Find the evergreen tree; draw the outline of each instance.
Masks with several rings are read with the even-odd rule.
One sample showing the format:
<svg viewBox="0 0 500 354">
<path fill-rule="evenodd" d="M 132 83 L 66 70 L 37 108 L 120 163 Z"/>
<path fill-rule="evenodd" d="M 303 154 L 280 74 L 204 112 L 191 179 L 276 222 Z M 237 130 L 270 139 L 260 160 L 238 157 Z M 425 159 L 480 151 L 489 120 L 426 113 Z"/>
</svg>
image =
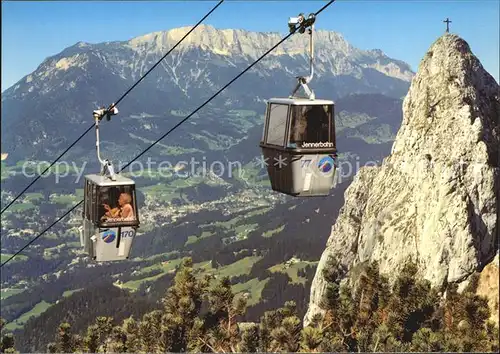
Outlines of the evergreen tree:
<svg viewBox="0 0 500 354">
<path fill-rule="evenodd" d="M 14 347 L 14 337 L 12 333 L 8 333 L 4 335 L 3 335 L 1 339 L 0 348 L 0 352 L 5 353 L 12 353 L 16 352 L 15 348 Z"/>
<path fill-rule="evenodd" d="M 299 350 L 301 335 L 301 322 L 296 313 L 296 304 L 292 301 L 288 301 L 283 308 L 273 311 L 269 311 L 265 313 L 261 320 L 260 336 L 261 340 L 261 351 L 282 351 L 293 352 Z"/>
<path fill-rule="evenodd" d="M 76 351 L 74 344 L 73 337 L 71 331 L 71 325 L 68 323 L 62 323 L 58 329 L 58 333 L 56 339 L 56 348 L 57 352 L 66 353 L 72 353 Z"/>
<path fill-rule="evenodd" d="M 421 326 L 430 327 L 433 313 L 437 310 L 440 300 L 438 293 L 436 289 L 431 289 L 429 281 L 417 279 L 417 268 L 416 264 L 412 262 L 408 262 L 403 267 L 393 286 L 393 292 L 388 304 L 387 323 L 396 339 L 405 342 L 410 342 L 413 335 Z"/>
<path fill-rule="evenodd" d="M 475 294 L 477 283 L 477 279 L 473 277 L 468 287 L 464 290 L 462 294 L 458 294 L 458 287 L 454 284 L 450 285 L 447 291 L 444 307 L 444 333 L 446 346 L 444 350 L 451 351 L 490 351 L 498 346 L 498 335 L 495 339 L 495 334 L 498 333 L 498 328 L 488 321 L 490 314 L 487 299 Z"/>
<path fill-rule="evenodd" d="M 165 308 L 165 315 L 163 321 L 164 326 L 163 333 L 165 334 L 164 341 L 167 345 L 166 351 L 181 352 L 186 351 L 189 343 L 189 333 L 200 311 L 204 293 L 209 283 L 207 278 L 202 281 L 198 281 L 195 277 L 192 266 L 192 260 L 186 257 L 183 261 L 174 279 L 173 285 L 167 292 L 167 294 L 163 301 Z"/>
<path fill-rule="evenodd" d="M 259 332 L 260 334 L 259 339 L 259 343 L 260 351 L 265 352 L 269 352 L 271 345 L 271 335 L 270 337 L 271 330 L 277 326 L 277 322 L 276 318 L 277 316 L 275 311 L 266 311 L 261 318 Z"/>
<path fill-rule="evenodd" d="M 57 353 L 57 346 L 55 342 L 50 342 L 47 346 L 47 352 L 50 353 Z"/>
<path fill-rule="evenodd" d="M 14 337 L 12 333 L 6 333 L 1 336 L 0 343 L 0 352 L 3 353 L 14 353 L 16 352 L 15 348 L 15 344 Z M 3 333 L 3 331 L 5 324 L 6 323 L 4 319 L 0 317 L 0 333 Z"/>
<path fill-rule="evenodd" d="M 81 335 L 77 334 L 73 334 L 72 337 L 73 345 L 75 354 L 76 353 L 83 353 L 84 344 L 84 340 Z"/>
<path fill-rule="evenodd" d="M 95 324 L 97 328 L 98 342 L 100 347 L 99 350 L 105 353 L 107 350 L 108 338 L 110 334 L 113 327 L 112 322 L 112 318 L 108 317 L 100 316 L 101 317 L 97 317 Z"/>
<path fill-rule="evenodd" d="M 127 334 L 123 327 L 119 326 L 114 326 L 111 332 L 110 339 L 111 339 L 109 344 L 108 347 L 109 352 L 114 353 L 124 353 L 128 351 L 127 344 L 128 341 Z"/>
<path fill-rule="evenodd" d="M 236 317 L 243 315 L 246 307 L 246 299 L 240 296 L 236 298 L 232 291 L 230 281 L 228 277 L 224 277 L 209 293 L 208 299 L 211 315 L 211 320 L 216 322 L 216 325 L 211 328 L 208 334 L 208 344 L 216 350 L 226 352 L 228 351 L 235 352 L 240 338 L 239 327 L 236 321 Z"/>
<path fill-rule="evenodd" d="M 140 344 L 139 331 L 139 327 L 136 321 L 131 317 L 125 320 L 122 327 L 126 336 L 126 341 L 125 346 L 127 352 L 138 352 Z"/>
<path fill-rule="evenodd" d="M 302 330 L 300 347 L 301 351 L 308 352 L 319 352 L 318 347 L 319 348 L 323 340 L 323 336 L 322 331 L 318 328 L 308 326 Z"/>
<path fill-rule="evenodd" d="M 147 353 L 156 352 L 159 344 L 159 340 L 161 336 L 162 318 L 162 311 L 154 311 L 144 315 L 142 320 L 139 325 L 139 330 L 140 346 L 141 350 Z"/>
<path fill-rule="evenodd" d="M 486 324 L 486 332 L 487 340 L 489 344 L 488 347 L 486 351 L 493 352 L 499 352 L 499 338 L 500 340 L 499 330 L 498 326 L 493 322 L 489 320 Z"/>
<path fill-rule="evenodd" d="M 206 331 L 206 325 L 204 321 L 200 318 L 196 318 L 189 334 L 188 344 L 188 348 L 189 352 L 215 352 L 208 342 Z"/>
<path fill-rule="evenodd" d="M 242 328 L 241 340 L 239 346 L 239 352 L 257 352 L 259 348 L 259 337 L 260 337 L 258 325 L 252 323 Z"/>
<path fill-rule="evenodd" d="M 86 335 L 83 340 L 85 349 L 86 351 L 91 353 L 95 353 L 98 351 L 99 345 L 99 333 L 97 325 L 93 324 L 95 325 L 91 325 L 87 328 L 87 332 Z"/>
<path fill-rule="evenodd" d="M 388 327 L 386 323 L 382 323 L 382 324 L 378 326 L 373 335 L 371 350 L 373 352 L 402 352 L 403 345 L 400 341 L 396 339 L 391 331 Z"/>
</svg>

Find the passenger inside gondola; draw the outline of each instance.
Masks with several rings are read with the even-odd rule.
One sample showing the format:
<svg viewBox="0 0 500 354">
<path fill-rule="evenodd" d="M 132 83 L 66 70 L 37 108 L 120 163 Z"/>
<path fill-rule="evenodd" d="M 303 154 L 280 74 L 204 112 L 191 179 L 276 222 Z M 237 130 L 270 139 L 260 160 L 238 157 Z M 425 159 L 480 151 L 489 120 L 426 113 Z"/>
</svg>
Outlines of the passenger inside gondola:
<svg viewBox="0 0 500 354">
<path fill-rule="evenodd" d="M 132 205 L 131 206 L 132 200 L 130 194 L 126 193 L 121 193 L 118 200 L 118 207 L 112 208 L 107 204 L 102 204 L 106 212 L 103 216 L 109 221 L 130 221 L 135 220 L 135 217 Z"/>
<path fill-rule="evenodd" d="M 289 147 L 298 148 L 302 148 L 304 143 L 308 143 L 329 142 L 329 114 L 327 106 L 319 105 L 302 105 L 292 107 L 291 117 L 292 121 L 290 135 Z"/>
<path fill-rule="evenodd" d="M 126 221 L 135 219 L 135 217 L 132 205 L 131 206 L 132 200 L 130 194 L 126 193 L 121 193 L 118 202 L 121 211 L 120 216 L 122 219 Z"/>
<path fill-rule="evenodd" d="M 307 114 L 308 108 L 307 106 L 296 106 L 292 108 L 292 132 L 290 142 L 295 145 L 294 147 L 300 148 L 303 142 L 306 141 L 307 132 L 308 120 Z"/>
<path fill-rule="evenodd" d="M 317 142 L 329 142 L 329 129 L 330 123 L 329 114 L 329 110 L 328 106 L 324 105 L 312 105 L 308 111 L 308 122 L 311 127 L 310 131 L 308 135 L 308 142 L 314 143 Z"/>
<path fill-rule="evenodd" d="M 102 208 L 101 211 L 101 221 L 109 222 L 128 221 L 133 221 L 136 219 L 134 210 L 132 206 L 133 202 L 131 194 L 127 192 L 123 191 L 123 188 L 114 187 L 109 189 L 105 188 L 102 189 L 102 194 L 100 199 Z M 110 203 L 110 200 L 117 200 L 117 203 Z M 118 199 L 113 199 L 117 196 L 118 194 Z"/>
</svg>

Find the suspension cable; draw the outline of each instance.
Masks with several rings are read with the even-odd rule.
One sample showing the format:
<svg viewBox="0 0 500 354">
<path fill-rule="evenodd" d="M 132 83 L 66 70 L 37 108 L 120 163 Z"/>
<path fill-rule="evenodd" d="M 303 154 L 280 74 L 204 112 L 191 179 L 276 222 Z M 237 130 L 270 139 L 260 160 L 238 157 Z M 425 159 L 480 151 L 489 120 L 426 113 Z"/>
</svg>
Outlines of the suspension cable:
<svg viewBox="0 0 500 354">
<path fill-rule="evenodd" d="M 291 32 L 270 49 L 225 85 L 195 110 L 190 114 L 178 123 L 166 133 L 158 139 L 142 152 L 139 154 L 120 170 L 120 172 L 141 156 L 178 127 L 186 121 L 207 104 L 211 101 L 235 81 L 259 62 L 272 51 L 293 35 L 297 30 Z M 83 203 L 83 199 L 66 212 L 49 226 L 8 259 L 0 265 L 1 268 L 44 234 L 61 220 Z M 336 0 L 331 0 L 314 14 L 317 15 L 323 11 Z M 300 28 L 299 25 L 296 29 Z"/>
<path fill-rule="evenodd" d="M 151 72 L 179 45 L 180 45 L 187 36 L 192 32 L 211 14 L 224 2 L 224 0 L 220 0 L 203 18 L 199 20 L 197 24 L 190 29 L 174 46 L 143 75 L 114 103 L 109 106 L 107 110 L 108 111 L 114 108 Z M 63 152 L 40 174 L 21 191 L 13 200 L 8 203 L 9 204 L 0 211 L 0 216 L 34 184 L 57 162 L 95 126 L 95 122 L 82 134 Z"/>
</svg>

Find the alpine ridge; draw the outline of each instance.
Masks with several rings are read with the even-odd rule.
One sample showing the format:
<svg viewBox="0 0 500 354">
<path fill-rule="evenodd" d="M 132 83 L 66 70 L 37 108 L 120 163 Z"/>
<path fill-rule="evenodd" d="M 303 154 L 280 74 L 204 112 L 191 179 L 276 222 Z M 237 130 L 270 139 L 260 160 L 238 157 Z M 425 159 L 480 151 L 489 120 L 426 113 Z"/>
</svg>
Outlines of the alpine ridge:
<svg viewBox="0 0 500 354">
<path fill-rule="evenodd" d="M 337 75 L 350 74 L 354 71 L 359 75 L 360 73 L 355 61 L 359 61 L 359 68 L 372 68 L 385 74 L 409 82 L 413 76 L 413 72 L 406 63 L 388 58 L 381 50 L 364 51 L 356 48 L 346 41 L 340 33 L 322 30 L 318 30 L 314 33 L 316 57 L 321 62 L 327 60 L 333 53 L 333 59 L 339 63 L 333 66 L 332 72 Z M 217 29 L 210 25 L 201 25 L 179 45 L 183 49 L 196 47 L 224 56 L 243 55 L 255 60 L 283 37 L 278 33 L 249 32 L 245 30 L 233 29 Z M 160 53 L 166 51 L 183 37 L 192 27 L 187 26 L 161 32 L 155 32 L 134 38 L 126 44 L 131 48 L 139 51 L 147 48 Z M 297 34 L 286 41 L 270 54 L 271 57 L 285 55 L 293 56 L 298 55 L 304 56 L 308 54 L 308 42 L 303 35 Z M 325 70 L 325 65 L 320 65 L 320 71 Z"/>
<path fill-rule="evenodd" d="M 167 31 L 151 33 L 128 40 L 92 44 L 79 42 L 44 60 L 37 69 L 3 92 L 2 97 L 2 117 L 3 131 L 24 131 L 23 137 L 2 133 L 2 153 L 8 153 L 11 160 L 30 158 L 45 159 L 56 155 L 62 146 L 70 143 L 72 138 L 81 135 L 82 125 L 89 125 L 89 112 L 101 106 L 109 104 L 127 90 L 169 50 L 192 27 L 182 27 Z M 199 25 L 120 105 L 121 117 L 145 114 L 166 117 L 171 110 L 189 112 L 213 94 L 283 38 L 279 33 L 265 33 L 231 29 L 217 29 L 208 25 Z M 315 35 L 315 75 L 313 87 L 317 95 L 337 99 L 352 94 L 380 94 L 399 99 L 407 92 L 413 73 L 407 63 L 387 57 L 381 50 L 361 50 L 351 45 L 338 33 L 319 30 Z M 263 100 L 270 97 L 288 95 L 295 85 L 295 77 L 309 72 L 307 34 L 295 34 L 223 92 L 217 99 L 230 109 L 249 109 L 261 112 Z M 68 124 L 60 125 L 61 120 Z"/>
<path fill-rule="evenodd" d="M 475 57 L 466 41 L 454 34 L 445 34 L 432 45 L 421 62 L 403 104 L 403 122 L 394 142 L 391 154 L 379 166 L 362 168 L 346 191 L 344 204 L 337 219 L 319 263 L 311 289 L 310 303 L 305 319 L 306 326 L 315 314 L 322 313 L 320 302 L 325 294 L 326 286 L 323 271 L 330 257 L 337 258 L 348 270 L 341 278 L 355 280 L 356 269 L 365 262 L 378 261 L 381 272 L 391 277 L 410 259 L 417 263 L 420 275 L 444 292 L 448 283 L 457 283 L 462 290 L 473 274 L 480 272 L 489 264 L 494 264 L 487 270 L 496 274 L 496 285 L 484 285 L 483 288 L 498 288 L 498 255 L 495 262 L 490 262 L 498 254 L 500 182 L 500 110 L 499 85 Z M 491 310 L 498 315 L 498 309 Z"/>
</svg>

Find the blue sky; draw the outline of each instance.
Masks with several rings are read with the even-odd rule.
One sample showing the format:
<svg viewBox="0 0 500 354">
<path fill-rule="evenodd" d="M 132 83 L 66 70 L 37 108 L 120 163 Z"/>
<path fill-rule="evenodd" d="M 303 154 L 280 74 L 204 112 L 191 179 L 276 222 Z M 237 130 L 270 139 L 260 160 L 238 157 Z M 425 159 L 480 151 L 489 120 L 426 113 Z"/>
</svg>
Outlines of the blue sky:
<svg viewBox="0 0 500 354">
<path fill-rule="evenodd" d="M 6 89 L 31 72 L 45 59 L 80 41 L 93 43 L 116 40 L 125 40 L 154 31 L 167 30 L 171 28 L 195 24 L 217 2 L 213 1 L 144 1 L 140 2 L 104 1 L 88 1 L 72 2 L 66 1 L 38 2 L 2 1 L 2 76 L 1 91 Z M 382 49 L 388 56 L 405 61 L 416 71 L 420 60 L 428 48 L 444 31 L 446 25 L 442 22 L 447 16 L 452 20 L 451 32 L 456 33 L 464 38 L 489 72 L 499 81 L 499 18 L 500 6 L 498 0 L 403 0 L 338 0 L 317 17 L 317 28 L 340 32 L 351 44 L 362 49 Z M 287 32 L 287 17 L 296 15 L 300 12 L 308 13 L 317 11 L 326 1 L 243 1 L 227 0 L 204 22 L 219 28 L 237 28 L 255 31 Z"/>
</svg>

